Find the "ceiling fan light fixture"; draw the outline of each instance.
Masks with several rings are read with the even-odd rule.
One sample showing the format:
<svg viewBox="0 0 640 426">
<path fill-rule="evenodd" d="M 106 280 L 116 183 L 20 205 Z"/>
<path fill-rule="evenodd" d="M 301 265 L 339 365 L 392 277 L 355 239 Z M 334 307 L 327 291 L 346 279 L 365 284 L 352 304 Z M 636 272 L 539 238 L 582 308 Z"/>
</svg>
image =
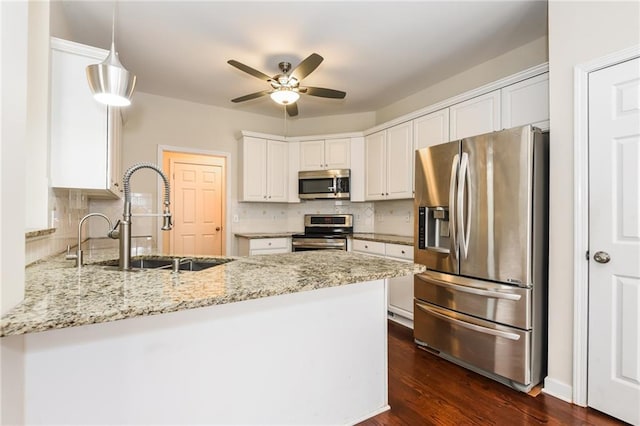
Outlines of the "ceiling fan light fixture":
<svg viewBox="0 0 640 426">
<path fill-rule="evenodd" d="M 279 104 L 283 105 L 287 105 L 295 103 L 300 97 L 299 93 L 290 89 L 282 88 L 271 93 L 270 96 L 272 100 Z"/>
<path fill-rule="evenodd" d="M 125 69 L 119 60 L 118 55 L 115 49 L 115 7 L 114 7 L 112 23 L 112 39 L 111 48 L 107 57 L 102 63 L 90 65 L 86 67 L 86 73 L 89 87 L 95 99 L 99 102 L 107 105 L 120 107 L 131 105 L 131 99 L 136 83 L 136 76 Z"/>
</svg>

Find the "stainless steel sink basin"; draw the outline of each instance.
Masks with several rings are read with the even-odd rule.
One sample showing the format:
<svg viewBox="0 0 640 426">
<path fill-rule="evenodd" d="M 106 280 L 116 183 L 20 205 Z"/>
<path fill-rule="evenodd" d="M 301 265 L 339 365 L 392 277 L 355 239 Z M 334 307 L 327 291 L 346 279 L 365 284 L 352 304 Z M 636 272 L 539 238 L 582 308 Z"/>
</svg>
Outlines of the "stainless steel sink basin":
<svg viewBox="0 0 640 426">
<path fill-rule="evenodd" d="M 133 258 L 131 262 L 132 269 L 163 269 L 176 270 L 174 267 L 174 263 L 179 262 L 177 270 L 179 271 L 199 271 L 224 264 L 236 260 L 231 258 L 220 258 L 200 259 L 165 257 L 156 257 L 152 258 Z M 104 262 L 103 265 L 111 267 L 118 267 L 118 259 Z"/>
</svg>

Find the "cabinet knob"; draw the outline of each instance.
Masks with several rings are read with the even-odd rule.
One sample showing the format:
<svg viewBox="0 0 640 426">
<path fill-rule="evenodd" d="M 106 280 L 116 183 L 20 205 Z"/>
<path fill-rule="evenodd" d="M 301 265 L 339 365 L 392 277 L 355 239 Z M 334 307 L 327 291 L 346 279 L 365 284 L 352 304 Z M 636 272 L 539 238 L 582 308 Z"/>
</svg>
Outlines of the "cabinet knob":
<svg viewBox="0 0 640 426">
<path fill-rule="evenodd" d="M 402 252 L 400 253 L 405 254 L 405 251 L 403 250 L 400 251 Z"/>
<path fill-rule="evenodd" d="M 269 194 L 268 198 L 271 199 L 271 196 Z"/>
<path fill-rule="evenodd" d="M 363 246 L 367 249 L 368 249 L 368 245 Z"/>
<path fill-rule="evenodd" d="M 273 244 L 270 242 L 267 244 L 270 246 Z"/>
<path fill-rule="evenodd" d="M 384 196 L 386 194 L 382 193 L 381 192 L 381 196 Z"/>
<path fill-rule="evenodd" d="M 266 194 L 263 198 L 266 199 L 267 199 L 267 198 Z"/>
</svg>

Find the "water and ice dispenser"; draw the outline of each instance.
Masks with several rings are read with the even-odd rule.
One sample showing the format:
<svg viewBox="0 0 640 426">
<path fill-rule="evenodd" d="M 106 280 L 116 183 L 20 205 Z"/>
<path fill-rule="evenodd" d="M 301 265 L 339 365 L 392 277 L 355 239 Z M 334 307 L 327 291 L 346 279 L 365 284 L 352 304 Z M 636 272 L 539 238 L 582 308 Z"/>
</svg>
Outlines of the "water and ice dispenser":
<svg viewBox="0 0 640 426">
<path fill-rule="evenodd" d="M 448 207 L 434 207 L 418 206 L 418 247 L 422 250 L 429 250 L 441 253 L 449 253 L 451 245 L 451 234 L 449 218 L 449 211 Z"/>
</svg>

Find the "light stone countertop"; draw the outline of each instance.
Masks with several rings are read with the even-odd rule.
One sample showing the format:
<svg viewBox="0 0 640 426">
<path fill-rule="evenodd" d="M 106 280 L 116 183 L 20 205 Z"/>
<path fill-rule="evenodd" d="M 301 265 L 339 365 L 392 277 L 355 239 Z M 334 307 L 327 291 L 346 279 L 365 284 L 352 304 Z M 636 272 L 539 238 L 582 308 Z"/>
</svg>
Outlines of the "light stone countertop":
<svg viewBox="0 0 640 426">
<path fill-rule="evenodd" d="M 354 233 L 352 237 L 354 239 L 387 243 L 390 243 L 404 245 L 413 246 L 414 242 L 414 237 L 389 234 L 371 233 Z"/>
<path fill-rule="evenodd" d="M 256 239 L 277 238 L 290 237 L 298 232 L 276 232 L 270 233 L 266 232 L 262 233 L 255 232 L 253 233 L 235 233 L 234 236 L 238 237 L 250 239 Z"/>
<path fill-rule="evenodd" d="M 200 307 L 230 303 L 373 280 L 402 276 L 423 271 L 424 266 L 341 251 L 327 250 L 244 257 L 203 271 L 173 273 L 169 270 L 144 270 L 122 271 L 94 263 L 101 260 L 118 258 L 115 250 L 102 250 L 101 255 L 92 255 L 88 264 L 79 270 L 61 255 L 31 265 L 25 269 L 25 300 L 0 319 L 0 337 L 118 320 L 138 316 L 159 314 Z"/>
</svg>

